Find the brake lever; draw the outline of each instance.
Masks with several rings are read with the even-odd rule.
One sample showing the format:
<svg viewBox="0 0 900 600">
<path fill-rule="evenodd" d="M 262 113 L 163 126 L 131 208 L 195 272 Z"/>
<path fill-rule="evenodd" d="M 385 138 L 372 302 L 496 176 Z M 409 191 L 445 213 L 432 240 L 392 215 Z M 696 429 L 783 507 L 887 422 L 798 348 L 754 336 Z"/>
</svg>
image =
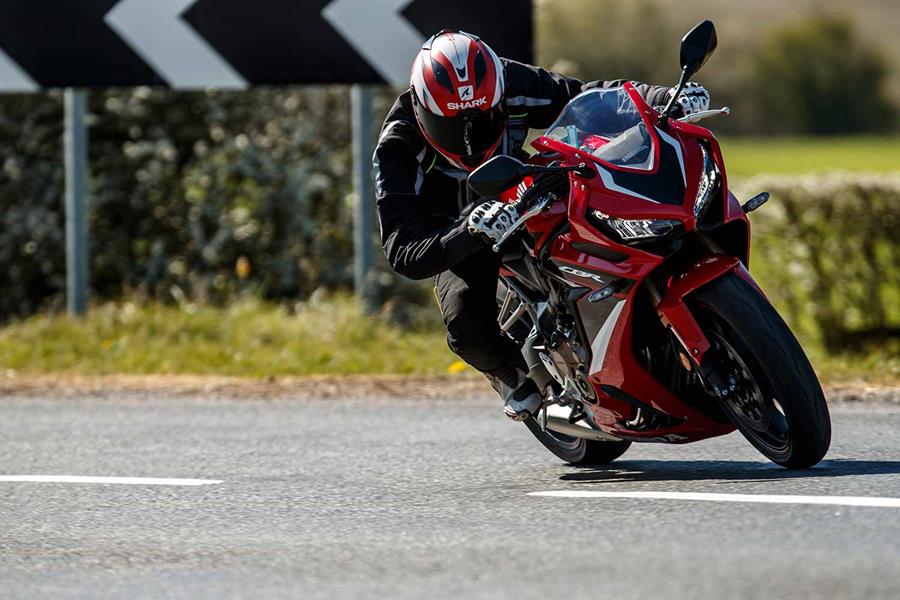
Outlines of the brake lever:
<svg viewBox="0 0 900 600">
<path fill-rule="evenodd" d="M 492 247 L 493 252 L 500 253 L 503 245 L 526 221 L 543 211 L 551 204 L 554 198 L 552 194 L 547 194 L 542 198 L 533 206 L 519 217 L 513 224 Z"/>
<path fill-rule="evenodd" d="M 678 122 L 685 123 L 695 123 L 708 118 L 721 115 L 728 116 L 732 113 L 730 107 L 723 107 L 721 108 L 697 112 L 677 119 Z"/>
</svg>

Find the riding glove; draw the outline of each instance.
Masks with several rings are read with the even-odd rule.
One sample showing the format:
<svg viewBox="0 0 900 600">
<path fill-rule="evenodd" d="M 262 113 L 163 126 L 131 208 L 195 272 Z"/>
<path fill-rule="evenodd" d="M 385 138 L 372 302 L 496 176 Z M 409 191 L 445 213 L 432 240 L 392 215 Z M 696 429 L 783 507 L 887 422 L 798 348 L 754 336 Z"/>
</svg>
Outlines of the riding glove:
<svg viewBox="0 0 900 600">
<path fill-rule="evenodd" d="M 701 85 L 694 82 L 688 82 L 676 99 L 676 104 L 681 108 L 681 116 L 688 116 L 703 111 L 709 110 L 710 104 L 710 93 Z M 676 89 L 672 88 L 667 95 L 670 100 Z"/>
<path fill-rule="evenodd" d="M 473 209 L 468 218 L 467 228 L 471 234 L 485 237 L 494 243 L 499 242 L 504 235 L 510 230 L 515 222 L 519 217 L 518 211 L 513 205 L 497 201 L 487 201 Z"/>
</svg>

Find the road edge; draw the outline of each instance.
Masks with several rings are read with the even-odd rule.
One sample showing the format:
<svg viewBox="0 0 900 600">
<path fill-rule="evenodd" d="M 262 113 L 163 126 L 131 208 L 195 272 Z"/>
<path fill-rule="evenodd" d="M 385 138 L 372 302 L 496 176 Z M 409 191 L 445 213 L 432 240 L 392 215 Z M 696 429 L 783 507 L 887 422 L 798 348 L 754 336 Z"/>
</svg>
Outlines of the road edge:
<svg viewBox="0 0 900 600">
<path fill-rule="evenodd" d="M 9 372 L 0 375 L 0 397 L 45 397 L 112 396 L 128 394 L 179 396 L 205 396 L 241 399 L 319 399 L 360 398 L 383 399 L 494 399 L 494 392 L 483 377 L 473 374 L 441 375 L 364 375 L 251 378 L 189 375 L 24 375 Z M 830 404 L 857 405 L 886 404 L 900 406 L 900 386 L 879 386 L 853 382 L 824 388 Z"/>
</svg>

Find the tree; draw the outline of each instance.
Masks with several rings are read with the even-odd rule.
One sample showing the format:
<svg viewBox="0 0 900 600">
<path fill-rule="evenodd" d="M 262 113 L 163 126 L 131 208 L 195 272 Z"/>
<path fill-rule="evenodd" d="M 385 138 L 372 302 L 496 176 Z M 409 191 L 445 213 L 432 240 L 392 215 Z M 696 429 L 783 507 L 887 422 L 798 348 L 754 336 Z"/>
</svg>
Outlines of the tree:
<svg viewBox="0 0 900 600">
<path fill-rule="evenodd" d="M 775 31 L 762 46 L 752 62 L 746 101 L 760 133 L 801 134 L 882 133 L 890 130 L 894 124 L 895 110 L 887 94 L 886 86 L 889 70 L 885 60 L 874 47 L 858 36 L 851 21 L 833 16 L 822 16 Z"/>
<path fill-rule="evenodd" d="M 625 3 L 608 0 L 545 0 L 538 4 L 538 60 L 543 66 L 587 80 L 624 78 L 651 83 L 677 78 L 677 41 L 680 35 L 672 29 L 659 6 L 652 0 L 640 0 Z"/>
</svg>

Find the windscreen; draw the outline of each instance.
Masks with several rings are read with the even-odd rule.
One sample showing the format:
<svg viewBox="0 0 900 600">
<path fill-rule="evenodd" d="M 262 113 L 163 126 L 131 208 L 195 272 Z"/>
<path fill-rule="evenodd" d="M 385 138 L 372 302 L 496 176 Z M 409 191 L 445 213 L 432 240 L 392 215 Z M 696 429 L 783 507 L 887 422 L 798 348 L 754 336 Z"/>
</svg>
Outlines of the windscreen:
<svg viewBox="0 0 900 600">
<path fill-rule="evenodd" d="M 550 127 L 545 136 L 573 147 L 601 161 L 617 166 L 648 170 L 653 169 L 653 140 L 637 107 L 625 89 L 619 88 L 589 90 L 576 97 L 570 102 L 557 121 Z"/>
</svg>

